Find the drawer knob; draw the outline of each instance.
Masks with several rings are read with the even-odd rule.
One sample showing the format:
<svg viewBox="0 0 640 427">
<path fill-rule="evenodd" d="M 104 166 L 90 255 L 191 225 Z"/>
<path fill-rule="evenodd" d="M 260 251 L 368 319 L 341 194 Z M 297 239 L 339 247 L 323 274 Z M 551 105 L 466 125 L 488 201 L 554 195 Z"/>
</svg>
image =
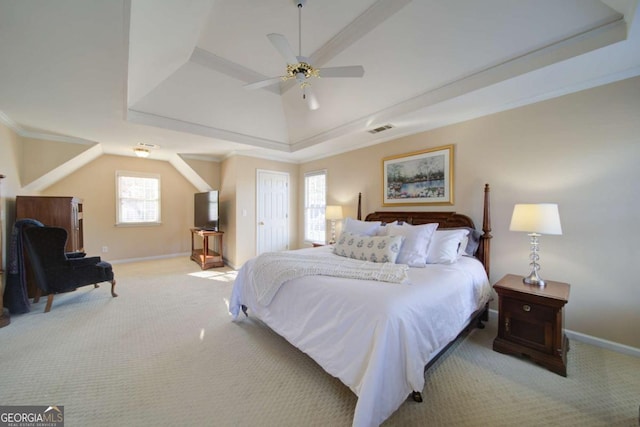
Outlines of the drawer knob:
<svg viewBox="0 0 640 427">
<path fill-rule="evenodd" d="M 522 311 L 529 312 L 531 311 L 531 307 L 530 306 L 525 304 L 525 306 L 524 304 L 522 308 L 524 310 Z"/>
</svg>

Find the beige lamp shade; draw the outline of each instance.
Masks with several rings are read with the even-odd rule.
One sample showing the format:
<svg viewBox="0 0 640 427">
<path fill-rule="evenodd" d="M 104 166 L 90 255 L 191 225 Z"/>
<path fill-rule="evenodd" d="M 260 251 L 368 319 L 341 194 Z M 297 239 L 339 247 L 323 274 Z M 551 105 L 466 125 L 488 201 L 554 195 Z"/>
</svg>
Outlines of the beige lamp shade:
<svg viewBox="0 0 640 427">
<path fill-rule="evenodd" d="M 555 235 L 562 235 L 561 225 L 559 216 L 558 205 L 550 203 L 543 203 L 541 204 L 515 204 L 513 212 L 510 227 L 510 231 L 519 231 L 542 234 Z"/>
<path fill-rule="evenodd" d="M 343 218 L 342 207 L 338 205 L 327 205 L 326 207 L 325 216 L 326 220 L 339 220 Z"/>
</svg>

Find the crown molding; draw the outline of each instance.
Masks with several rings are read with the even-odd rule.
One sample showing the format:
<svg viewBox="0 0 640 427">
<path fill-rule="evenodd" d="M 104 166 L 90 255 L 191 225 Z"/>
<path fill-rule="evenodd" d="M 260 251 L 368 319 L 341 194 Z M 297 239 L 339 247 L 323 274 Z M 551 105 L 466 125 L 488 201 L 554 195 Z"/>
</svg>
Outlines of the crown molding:
<svg viewBox="0 0 640 427">
<path fill-rule="evenodd" d="M 76 144 L 87 145 L 93 145 L 98 144 L 97 142 L 75 137 L 68 136 L 62 135 L 50 134 L 39 132 L 25 131 L 21 133 L 20 132 L 20 136 L 27 138 L 37 139 L 58 142 L 72 143 Z"/>
<path fill-rule="evenodd" d="M 177 153 L 181 158 L 186 159 L 205 161 L 209 161 L 219 163 L 223 160 L 220 158 L 215 156 L 202 154 L 182 153 Z"/>
<path fill-rule="evenodd" d="M 225 155 L 223 160 L 226 160 L 237 157 L 241 157 L 254 158 L 291 164 L 300 164 L 304 162 L 296 159 L 291 159 L 285 158 L 275 155 L 263 153 L 248 152 L 238 151 L 232 151 Z"/>
<path fill-rule="evenodd" d="M 24 131 L 23 130 L 18 123 L 17 123 L 4 113 L 5 112 L 0 111 L 0 122 L 7 126 L 8 127 L 16 133 L 20 135 L 20 133 Z"/>
<path fill-rule="evenodd" d="M 131 122 L 143 124 L 208 137 L 256 147 L 270 149 L 285 152 L 290 152 L 291 148 L 289 144 L 283 142 L 262 138 L 252 136 L 231 131 L 207 126 L 155 114 L 129 109 L 127 111 L 127 120 Z"/>
<path fill-rule="evenodd" d="M 30 131 L 25 129 L 3 112 L 0 110 L 0 122 L 4 124 L 21 137 L 51 141 L 88 145 L 93 145 L 98 144 L 97 142 L 75 137 L 41 132 Z"/>
</svg>

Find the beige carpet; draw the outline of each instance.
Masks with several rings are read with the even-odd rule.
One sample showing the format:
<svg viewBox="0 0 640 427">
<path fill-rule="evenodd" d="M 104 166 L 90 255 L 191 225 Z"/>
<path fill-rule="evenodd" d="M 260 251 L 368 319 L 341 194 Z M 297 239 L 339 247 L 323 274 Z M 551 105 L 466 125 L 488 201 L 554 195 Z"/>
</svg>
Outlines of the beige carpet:
<svg viewBox="0 0 640 427">
<path fill-rule="evenodd" d="M 107 283 L 96 290 L 88 286 L 72 293 L 56 296 L 51 313 L 43 314 L 44 301 L 34 306 L 29 314 L 12 317 L 11 325 L 0 330 L 0 405 L 64 405 L 66 426 L 350 426 L 356 398 L 347 387 L 324 372 L 317 364 L 258 322 L 250 320 L 232 324 L 226 308 L 235 272 L 228 269 L 201 270 L 186 257 L 174 259 L 114 265 L 120 297 L 112 299 Z M 449 351 L 427 374 L 424 403 L 405 402 L 385 424 L 391 426 L 637 426 L 640 401 L 640 359 L 572 341 L 566 379 L 525 360 L 493 352 L 490 347 L 496 331 L 493 317 L 485 330 L 477 330 Z"/>
</svg>

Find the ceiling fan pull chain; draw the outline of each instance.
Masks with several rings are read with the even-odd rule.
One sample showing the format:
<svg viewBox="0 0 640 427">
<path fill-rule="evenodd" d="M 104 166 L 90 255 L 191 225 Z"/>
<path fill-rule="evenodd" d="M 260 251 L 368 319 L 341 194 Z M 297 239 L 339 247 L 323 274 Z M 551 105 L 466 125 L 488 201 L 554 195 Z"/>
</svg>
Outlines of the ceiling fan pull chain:
<svg viewBox="0 0 640 427">
<path fill-rule="evenodd" d="M 297 56 L 302 56 L 302 52 L 301 25 L 301 20 L 302 2 L 299 2 L 298 4 L 299 26 L 299 55 Z"/>
</svg>

